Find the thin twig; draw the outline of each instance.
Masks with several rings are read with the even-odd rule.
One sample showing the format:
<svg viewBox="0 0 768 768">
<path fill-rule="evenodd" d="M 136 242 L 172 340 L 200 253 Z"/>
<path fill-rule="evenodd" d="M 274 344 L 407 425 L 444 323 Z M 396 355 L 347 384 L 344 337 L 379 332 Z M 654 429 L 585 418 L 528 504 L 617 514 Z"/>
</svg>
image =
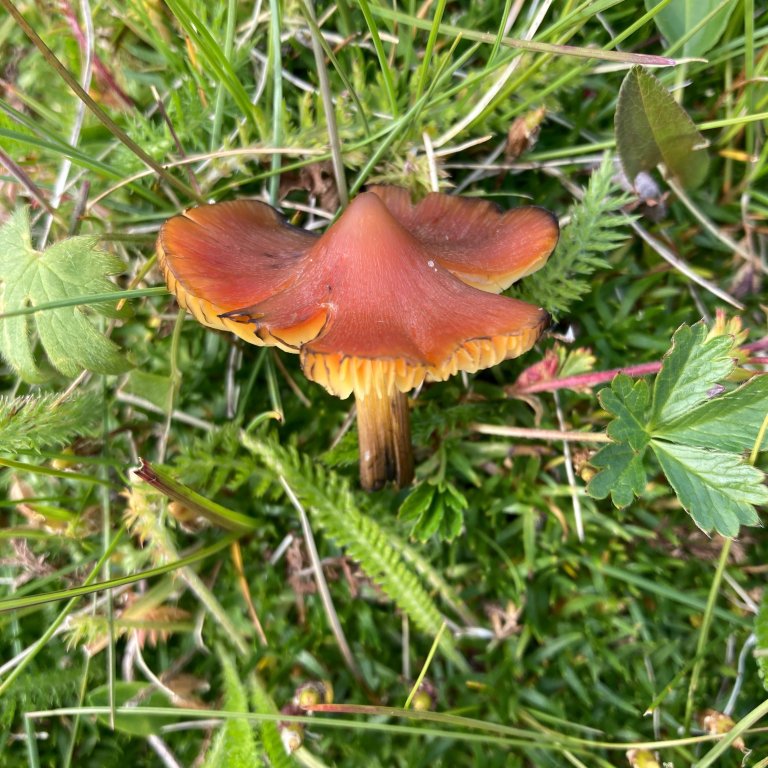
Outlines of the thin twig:
<svg viewBox="0 0 768 768">
<path fill-rule="evenodd" d="M 563 440 L 563 453 L 565 468 L 571 496 L 574 515 L 574 519 L 578 540 L 584 542 L 584 530 L 581 505 L 575 477 L 570 446 L 568 440 Z M 561 430 L 565 432 L 565 420 L 557 390 L 553 394 L 558 422 Z"/>
<path fill-rule="evenodd" d="M 93 72 L 94 46 L 94 31 L 92 17 L 88 0 L 84 0 L 80 3 L 85 29 L 85 34 L 79 33 L 84 50 L 84 58 L 82 68 L 82 87 L 85 92 L 89 91 Z M 67 185 L 67 181 L 72 164 L 70 157 L 64 157 L 55 182 L 51 202 L 52 209 L 58 209 Z M 80 99 L 77 104 L 74 123 L 71 130 L 68 142 L 72 147 L 77 147 L 85 117 L 85 103 Z M 39 250 L 43 250 L 47 242 L 54 217 L 50 212 L 45 220 L 39 241 Z M 65 14 L 70 17 L 71 24 L 79 30 L 79 26 L 71 8 L 65 6 Z"/>
<path fill-rule="evenodd" d="M 303 5 L 311 30 L 312 47 L 326 120 L 327 131 L 330 145 L 332 162 L 338 195 L 341 208 L 344 209 L 348 205 L 349 199 L 339 133 L 336 120 L 335 109 L 326 66 L 324 53 L 318 37 L 317 22 L 314 7 L 314 0 L 304 0 Z"/>
<path fill-rule="evenodd" d="M 300 501 L 284 477 L 280 474 L 279 481 L 290 501 L 299 515 L 306 546 L 312 564 L 319 593 L 328 619 L 335 638 L 348 669 L 361 684 L 365 685 L 364 679 L 350 648 L 334 606 L 323 570 L 308 517 Z"/>
<path fill-rule="evenodd" d="M 474 423 L 469 425 L 469 430 L 481 434 L 491 435 L 521 439 L 599 443 L 605 443 L 610 442 L 610 438 L 604 433 L 554 430 L 547 429 L 523 428 L 489 424 Z"/>
</svg>

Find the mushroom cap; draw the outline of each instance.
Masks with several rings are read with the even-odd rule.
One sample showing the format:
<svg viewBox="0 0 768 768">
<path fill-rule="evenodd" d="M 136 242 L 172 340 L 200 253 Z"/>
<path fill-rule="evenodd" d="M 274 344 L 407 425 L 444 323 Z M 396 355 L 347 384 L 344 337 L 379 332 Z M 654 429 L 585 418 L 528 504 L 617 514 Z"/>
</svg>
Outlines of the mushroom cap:
<svg viewBox="0 0 768 768">
<path fill-rule="evenodd" d="M 503 212 L 485 201 L 434 194 L 413 205 L 406 190 L 393 187 L 374 187 L 356 197 L 342 215 L 319 237 L 291 226 L 269 206 L 255 201 L 238 201 L 194 208 L 164 224 L 158 242 L 158 253 L 169 287 L 198 320 L 213 327 L 230 330 L 254 344 L 271 344 L 300 354 L 306 375 L 340 397 L 408 391 L 428 378 L 441 381 L 461 370 L 473 372 L 529 350 L 549 322 L 545 310 L 496 293 L 543 264 L 558 240 L 557 220 L 543 208 L 525 207 Z"/>
</svg>

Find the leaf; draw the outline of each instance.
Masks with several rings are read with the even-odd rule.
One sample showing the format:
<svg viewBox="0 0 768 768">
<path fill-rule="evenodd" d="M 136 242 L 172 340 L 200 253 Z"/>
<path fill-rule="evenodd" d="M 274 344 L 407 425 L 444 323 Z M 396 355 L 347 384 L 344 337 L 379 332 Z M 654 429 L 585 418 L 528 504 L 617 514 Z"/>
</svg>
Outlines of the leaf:
<svg viewBox="0 0 768 768">
<path fill-rule="evenodd" d="M 252 768 L 261 764 L 251 724 L 247 720 L 227 719 L 218 731 L 212 747 L 205 759 L 204 768 Z M 244 713 L 249 712 L 247 694 L 240 679 L 240 675 L 232 659 L 226 654 L 220 651 L 219 656 L 223 672 L 224 692 L 223 710 Z"/>
<path fill-rule="evenodd" d="M 669 173 L 678 178 L 683 186 L 691 188 L 698 186 L 706 177 L 709 161 L 705 148 L 707 143 L 685 111 L 657 79 L 640 67 L 636 66 L 629 71 L 620 88 L 615 118 L 615 130 L 618 154 L 627 179 L 632 183 L 641 171 L 650 171 L 663 161 Z"/>
<path fill-rule="evenodd" d="M 676 443 L 725 451 L 739 452 L 750 451 L 754 446 L 763 421 L 768 413 L 768 375 L 756 375 L 737 389 L 712 399 L 691 410 L 676 420 L 655 430 L 655 436 Z"/>
<path fill-rule="evenodd" d="M 606 498 L 609 494 L 615 506 L 621 508 L 629 505 L 635 496 L 641 495 L 646 483 L 646 474 L 643 464 L 644 449 L 638 452 L 626 444 L 611 444 L 604 447 L 592 458 L 591 464 L 603 470 L 592 478 L 588 485 L 587 490 L 590 495 L 598 499 Z"/>
<path fill-rule="evenodd" d="M 118 289 L 107 277 L 123 271 L 122 262 L 96 248 L 96 239 L 88 237 L 74 237 L 60 242 L 41 252 L 34 249 L 31 240 L 28 210 L 20 209 L 0 229 L 0 314 L 82 295 L 108 293 Z M 113 374 L 127 370 L 130 366 L 121 354 L 117 345 L 101 334 L 87 316 L 88 306 L 69 306 L 42 311 L 35 314 L 0 318 L 0 353 L 23 380 L 40 383 L 45 377 L 34 358 L 36 336 L 40 341 L 52 365 L 65 376 L 74 377 L 84 368 L 98 373 Z M 95 310 L 108 315 L 115 312 L 106 304 L 99 304 Z"/>
<path fill-rule="evenodd" d="M 650 423 L 652 432 L 665 423 L 669 423 L 688 413 L 692 408 L 707 400 L 710 393 L 720 381 L 727 377 L 734 367 L 733 336 L 715 336 L 708 339 L 708 328 L 701 321 L 692 326 L 683 325 L 674 334 L 671 348 L 665 355 L 661 369 L 656 378 Z"/>
<path fill-rule="evenodd" d="M 401 506 L 399 516 L 402 521 L 414 521 L 410 536 L 424 543 L 439 531 L 441 539 L 450 541 L 460 533 L 463 525 L 463 511 L 468 507 L 466 498 L 450 483 L 440 482 L 437 486 L 427 483 L 422 483 L 408 496 Z"/>
<path fill-rule="evenodd" d="M 292 768 L 298 763 L 295 758 L 286 752 L 278 725 L 275 721 L 263 720 L 258 726 L 264 750 L 268 759 L 270 768 Z M 257 675 L 251 674 L 249 678 L 249 684 L 251 695 L 251 701 L 255 712 L 263 714 L 276 714 L 278 710 L 276 705 Z"/>
<path fill-rule="evenodd" d="M 763 472 L 745 463 L 742 453 L 753 448 L 768 410 L 768 376 L 757 375 L 741 386 L 724 395 L 717 394 L 725 389 L 720 382 L 733 374 L 737 352 L 735 336 L 710 333 L 702 321 L 692 326 L 681 326 L 676 332 L 651 390 L 645 380 L 634 382 L 625 375 L 616 375 L 610 388 L 602 389 L 598 396 L 602 405 L 614 417 L 606 432 L 613 442 L 600 450 L 590 462 L 600 470 L 588 484 L 587 492 L 595 498 L 611 497 L 617 507 L 627 506 L 645 487 L 647 472 L 644 463 L 649 445 L 681 503 L 701 529 L 707 532 L 714 530 L 726 536 L 736 536 L 740 524 L 757 525 L 759 521 L 754 505 L 768 503 L 768 490 L 763 484 Z"/>
<path fill-rule="evenodd" d="M 89 395 L 82 395 L 60 400 L 59 394 L 49 394 L 41 397 L 29 396 L 12 399 L 0 398 L 0 442 L 3 452 L 12 453 L 23 451 L 39 451 L 45 448 L 67 446 L 76 438 L 94 433 L 99 412 L 97 399 Z"/>
<path fill-rule="evenodd" d="M 685 57 L 701 57 L 716 44 L 724 32 L 731 15 L 737 4 L 729 1 L 717 0 L 671 0 L 671 2 L 654 16 L 654 22 L 669 45 L 673 45 L 696 24 L 720 6 L 720 10 L 713 15 L 696 33 L 683 44 L 681 55 Z M 645 0 L 645 6 L 649 11 L 658 4 L 658 0 Z"/>
<path fill-rule="evenodd" d="M 550 313 L 558 317 L 565 315 L 573 304 L 594 289 L 590 277 L 596 270 L 608 267 L 607 256 L 618 248 L 626 239 L 628 225 L 633 220 L 620 210 L 632 198 L 622 191 L 615 180 L 613 158 L 607 153 L 601 164 L 592 174 L 581 200 L 569 209 L 569 223 L 562 231 L 556 248 L 544 267 L 509 289 L 507 294 L 546 308 Z"/>
<path fill-rule="evenodd" d="M 115 714 L 114 729 L 125 734 L 144 737 L 160 733 L 161 727 L 178 718 L 171 710 L 169 716 L 141 714 L 141 706 L 136 706 L 136 714 Z M 117 681 L 113 685 L 115 706 L 121 707 L 134 700 L 140 699 L 143 707 L 168 707 L 168 701 L 165 695 L 148 683 Z M 89 705 L 98 707 L 109 706 L 110 699 L 109 686 L 105 684 L 94 689 L 87 696 Z M 108 714 L 99 714 L 96 719 L 106 727 L 112 730 L 111 719 Z"/>
<path fill-rule="evenodd" d="M 641 450 L 648 444 L 648 435 L 645 428 L 646 415 L 650 398 L 647 382 L 642 379 L 634 382 L 626 375 L 620 374 L 613 379 L 610 387 L 600 391 L 598 397 L 602 406 L 616 418 L 608 427 L 607 433 L 610 438 L 617 442 L 626 441 L 636 452 Z"/>
<path fill-rule="evenodd" d="M 755 658 L 757 662 L 759 673 L 763 683 L 763 687 L 768 691 L 768 593 L 763 592 L 761 603 L 758 613 L 755 619 L 754 628 L 756 639 L 756 643 Z"/>
<path fill-rule="evenodd" d="M 416 521 L 430 506 L 436 490 L 434 485 L 424 482 L 417 486 L 406 498 L 401 505 L 399 511 L 398 515 L 401 521 L 406 522 Z"/>
<path fill-rule="evenodd" d="M 738 534 L 740 525 L 759 525 L 760 521 L 753 506 L 768 503 L 768 489 L 763 482 L 763 472 L 743 462 L 739 455 L 653 440 L 651 446 L 664 472 L 683 506 L 706 534 L 713 530 L 726 537 L 734 537 Z"/>
</svg>

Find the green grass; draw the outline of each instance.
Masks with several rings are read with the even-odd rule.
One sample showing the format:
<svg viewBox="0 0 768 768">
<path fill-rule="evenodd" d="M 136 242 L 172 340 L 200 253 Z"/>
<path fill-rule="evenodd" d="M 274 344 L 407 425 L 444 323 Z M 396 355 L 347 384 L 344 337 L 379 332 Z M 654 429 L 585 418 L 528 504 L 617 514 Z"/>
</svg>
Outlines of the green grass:
<svg viewBox="0 0 768 768">
<path fill-rule="evenodd" d="M 758 2 L 734 3 L 711 47 L 686 61 L 655 61 L 694 43 L 665 38 L 654 17 L 679 7 L 682 0 L 525 3 L 504 2 L 279 2 L 248 3 L 136 0 L 49 4 L 0 1 L 0 224 L 28 205 L 31 227 L 24 258 L 80 234 L 56 253 L 97 253 L 82 271 L 83 286 L 47 284 L 36 305 L 3 306 L 0 333 L 0 607 L 0 762 L 4 766 L 101 766 L 245 765 L 266 754 L 272 766 L 620 766 L 632 747 L 657 751 L 660 764 L 740 766 L 744 755 L 727 742 L 741 735 L 756 765 L 768 754 L 763 715 L 768 705 L 750 640 L 764 588 L 768 545 L 761 529 L 743 526 L 733 542 L 704 535 L 681 506 L 658 465 L 650 463 L 638 497 L 625 509 L 587 495 L 597 443 L 553 440 L 534 429 L 603 433 L 612 418 L 595 396 L 604 371 L 660 361 L 679 326 L 736 315 L 754 343 L 766 335 L 765 300 L 768 13 Z M 548 335 L 526 356 L 475 375 L 424 386 L 411 401 L 417 482 L 422 483 L 421 524 L 397 517 L 409 490 L 363 493 L 357 486 L 357 445 L 346 402 L 304 379 L 297 357 L 250 345 L 181 317 L 155 266 L 154 241 L 161 222 L 197 202 L 253 197 L 278 205 L 295 224 L 321 230 L 337 212 L 305 182 L 319 162 L 343 200 L 371 182 L 401 184 L 422 195 L 435 184 L 510 206 L 530 201 L 556 212 L 566 226 L 551 265 L 510 292 L 548 307 L 575 342 Z M 620 84 L 632 64 L 667 63 L 652 70 L 708 140 L 709 172 L 699 188 L 687 189 L 653 171 L 660 199 L 641 201 L 616 178 L 614 118 Z M 582 376 L 586 386 L 523 394 L 517 377 L 545 358 L 561 377 Z M 306 716 L 290 702 L 307 681 L 330 682 L 337 711 Z M 504 156 L 509 126 L 540 108 L 546 111 L 537 137 L 520 157 Z M 181 483 L 173 503 L 131 475 L 140 456 Z M 304 746 L 290 757 L 281 752 L 278 711 L 304 722 Z M 705 710 L 728 711 L 738 729 L 720 744 L 700 727 Z M 464 517 L 459 536 L 412 536 L 447 509 Z M 434 712 L 403 708 L 428 659 Z M 327 590 L 318 590 L 302 524 L 304 512 L 322 561 Z M 100 344 L 111 350 L 114 375 L 79 371 Z M 101 286 L 98 264 L 123 264 L 111 293 Z M 735 349 L 764 370 L 765 346 Z M 200 518 L 180 520 L 186 486 Z M 509 426 L 529 428 L 528 439 L 503 436 Z M 65 332 L 89 323 L 89 343 Z M 210 718 L 231 723 L 212 731 Z"/>
</svg>

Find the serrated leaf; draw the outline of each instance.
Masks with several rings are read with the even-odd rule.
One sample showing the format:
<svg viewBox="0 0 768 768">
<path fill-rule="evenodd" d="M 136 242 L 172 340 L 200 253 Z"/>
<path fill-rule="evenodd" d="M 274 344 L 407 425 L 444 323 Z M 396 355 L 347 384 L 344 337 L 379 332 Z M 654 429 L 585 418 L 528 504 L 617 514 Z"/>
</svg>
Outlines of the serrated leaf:
<svg viewBox="0 0 768 768">
<path fill-rule="evenodd" d="M 414 525 L 411 531 L 411 536 L 420 541 L 425 542 L 431 538 L 439 529 L 445 513 L 445 506 L 443 498 L 441 494 L 436 494 L 431 503 L 421 514 Z"/>
<path fill-rule="evenodd" d="M 5 453 L 15 453 L 21 451 L 39 451 L 45 448 L 66 446 L 76 438 L 92 434 L 95 430 L 99 411 L 97 398 L 90 395 L 81 395 L 61 400 L 60 395 L 51 394 L 37 397 L 29 396 L 12 399 L 0 398 L 0 445 Z"/>
<path fill-rule="evenodd" d="M 270 768 L 291 768 L 298 763 L 293 756 L 286 753 L 277 723 L 273 721 L 264 720 L 258 726 L 262 742 Z M 278 710 L 276 705 L 259 678 L 252 673 L 249 677 L 251 696 L 254 711 L 264 714 L 276 714 Z"/>
<path fill-rule="evenodd" d="M 646 474 L 643 462 L 645 450 L 635 451 L 626 443 L 605 445 L 592 459 L 591 463 L 602 470 L 592 478 L 587 487 L 587 492 L 595 498 L 602 499 L 610 495 L 614 505 L 619 508 L 628 506 L 634 498 L 642 493 L 646 483 Z"/>
<path fill-rule="evenodd" d="M 449 542 L 456 538 L 462 531 L 464 521 L 464 517 L 461 510 L 450 504 L 446 504 L 443 517 L 440 524 L 439 534 L 441 540 Z"/>
<path fill-rule="evenodd" d="M 635 66 L 627 74 L 620 88 L 615 118 L 615 130 L 618 154 L 627 179 L 632 183 L 641 171 L 650 171 L 660 163 L 664 163 L 669 173 L 678 178 L 685 187 L 693 188 L 702 182 L 706 176 L 709 164 L 709 159 L 705 149 L 707 143 L 683 108 L 676 101 L 659 80 L 639 66 Z"/>
<path fill-rule="evenodd" d="M 398 516 L 401 521 L 408 522 L 417 520 L 430 506 L 436 490 L 434 485 L 425 482 L 417 486 L 406 498 L 400 507 Z"/>
<path fill-rule="evenodd" d="M 0 314 L 78 296 L 113 292 L 118 288 L 107 278 L 122 271 L 124 266 L 112 256 L 96 248 L 96 239 L 88 237 L 75 237 L 64 240 L 41 252 L 34 249 L 31 240 L 28 210 L 20 209 L 0 229 Z M 39 339 L 52 365 L 66 376 L 74 377 L 84 368 L 98 373 L 113 374 L 127 370 L 130 366 L 116 345 L 99 332 L 87 315 L 89 308 L 85 306 L 71 306 L 45 310 L 34 314 L 0 319 L 0 353 L 22 379 L 31 382 L 40 382 L 45 378 L 34 358 L 35 342 Z M 93 309 L 104 314 L 114 314 L 108 304 L 99 304 Z"/>
<path fill-rule="evenodd" d="M 739 455 L 717 451 L 709 451 L 701 448 L 652 440 L 651 445 L 664 473 L 675 491 L 682 505 L 705 534 L 714 531 L 729 538 L 738 535 L 740 525 L 759 525 L 760 521 L 754 506 L 768 503 L 768 488 L 763 484 L 764 476 L 761 471 L 745 463 Z"/>
<path fill-rule="evenodd" d="M 704 55 L 718 42 L 724 31 L 731 15 L 737 4 L 720 0 L 671 0 L 671 2 L 654 16 L 654 22 L 669 45 L 673 44 L 697 23 L 720 6 L 720 10 L 700 29 L 684 43 L 680 54 L 685 57 L 699 57 Z M 658 4 L 658 0 L 645 0 L 645 6 L 649 11 Z"/>
<path fill-rule="evenodd" d="M 653 432 L 683 416 L 695 407 L 708 400 L 710 391 L 731 372 L 734 366 L 733 351 L 734 342 L 732 336 L 717 336 L 707 339 L 708 329 L 702 321 L 690 326 L 683 325 L 674 334 L 671 348 L 665 356 L 654 386 L 652 411 L 649 428 Z"/>
<path fill-rule="evenodd" d="M 736 389 L 728 393 L 714 398 L 700 405 L 669 424 L 665 424 L 654 431 L 654 436 L 675 443 L 737 453 L 752 450 L 764 419 L 768 413 L 768 376 L 758 374 Z"/>
<path fill-rule="evenodd" d="M 212 747 L 207 756 L 204 764 L 205 768 L 250 768 L 261 764 L 251 724 L 247 720 L 227 719 L 217 733 Z M 220 651 L 219 655 L 223 673 L 224 695 L 223 710 L 245 713 L 249 712 L 247 694 L 233 661 L 228 655 Z"/>
<path fill-rule="evenodd" d="M 646 446 L 649 438 L 645 428 L 648 407 L 650 402 L 650 393 L 647 382 L 643 379 L 633 382 L 627 375 L 619 374 L 613 380 L 610 388 L 605 388 L 598 393 L 599 400 L 604 409 L 611 413 L 615 418 L 608 427 L 607 432 L 608 436 L 616 442 L 626 442 L 637 452 Z"/>
</svg>

